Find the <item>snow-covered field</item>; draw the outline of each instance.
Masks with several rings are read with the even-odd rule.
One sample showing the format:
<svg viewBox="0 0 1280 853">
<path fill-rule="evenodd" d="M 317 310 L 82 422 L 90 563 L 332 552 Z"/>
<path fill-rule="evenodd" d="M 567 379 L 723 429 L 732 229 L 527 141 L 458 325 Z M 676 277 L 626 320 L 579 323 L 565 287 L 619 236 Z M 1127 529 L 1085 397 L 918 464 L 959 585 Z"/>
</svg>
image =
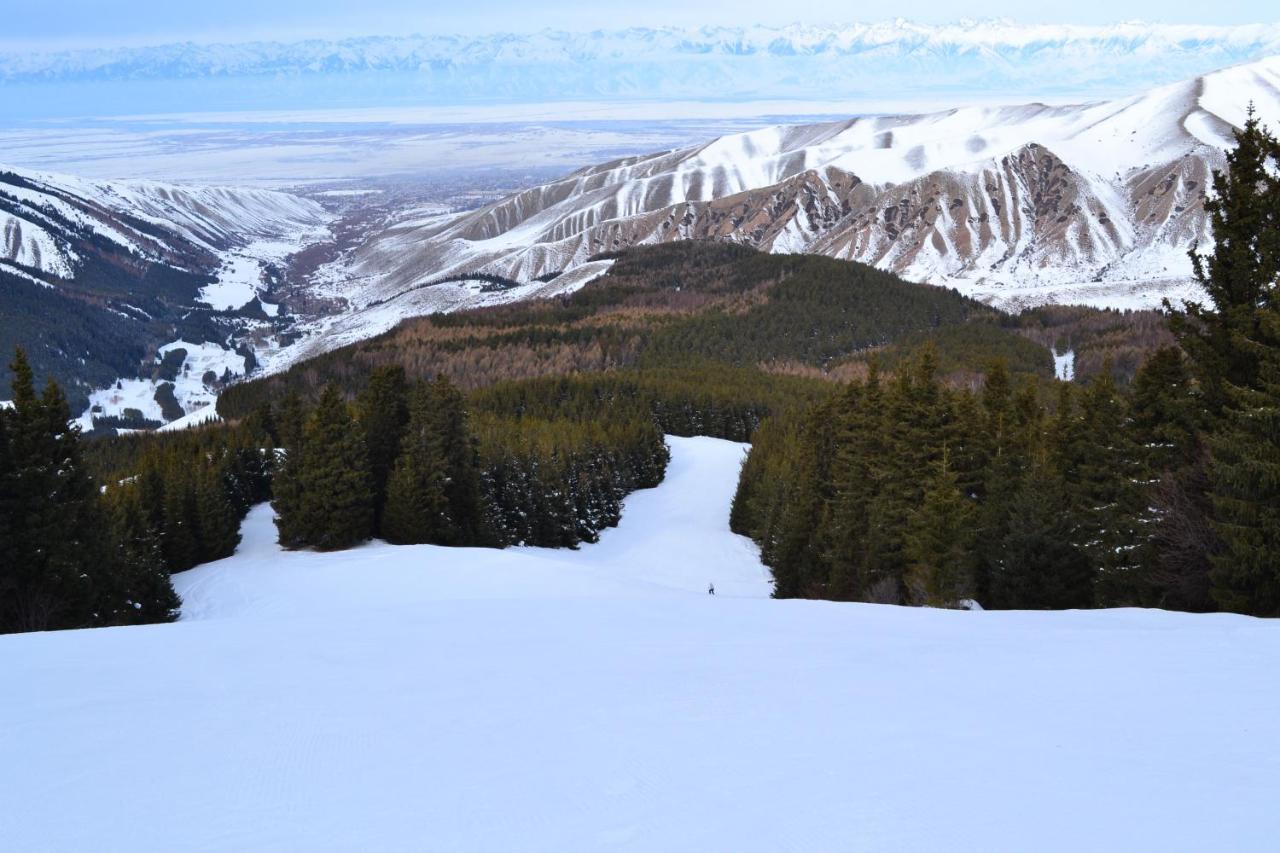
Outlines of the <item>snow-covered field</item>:
<svg viewBox="0 0 1280 853">
<path fill-rule="evenodd" d="M 253 511 L 238 555 L 179 576 L 185 618 L 175 625 L 0 637 L 0 839 L 13 851 L 766 851 L 1272 851 L 1280 834 L 1279 623 L 1239 617 L 1136 611 L 1041 613 L 961 612 L 774 600 L 752 546 L 727 530 L 726 516 L 743 447 L 710 439 L 673 439 L 670 475 L 660 488 L 631 496 L 620 527 L 579 552 L 369 547 L 330 555 L 278 552 L 266 507 Z"/>
</svg>

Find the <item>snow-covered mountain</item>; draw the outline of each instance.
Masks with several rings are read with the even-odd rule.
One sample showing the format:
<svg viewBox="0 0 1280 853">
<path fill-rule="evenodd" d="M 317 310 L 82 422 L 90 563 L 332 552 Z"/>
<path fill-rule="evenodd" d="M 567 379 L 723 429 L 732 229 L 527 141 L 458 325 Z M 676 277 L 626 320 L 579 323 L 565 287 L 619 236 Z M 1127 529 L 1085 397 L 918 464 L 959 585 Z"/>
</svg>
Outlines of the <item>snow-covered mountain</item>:
<svg viewBox="0 0 1280 853">
<path fill-rule="evenodd" d="M 265 301 L 265 268 L 306 242 L 324 236 L 329 215 L 316 202 L 289 194 L 259 189 L 183 186 L 144 181 L 102 182 L 0 167 L 0 346 L 9 353 L 16 344 L 26 348 L 40 375 L 53 374 L 67 386 L 74 403 L 89 397 L 100 416 L 122 416 L 128 408 L 140 412 L 132 420 L 162 421 L 214 398 L 203 377 L 212 370 L 218 381 L 247 371 L 246 354 L 236 352 L 239 337 L 258 331 L 254 319 L 273 315 L 278 307 Z M 175 395 L 166 415 L 162 387 L 166 382 Z M 159 368 L 167 352 L 180 349 L 186 357 L 171 356 L 167 368 Z"/>
<path fill-rule="evenodd" d="M 39 276 L 49 282 L 73 279 L 89 244 L 143 261 L 160 262 L 192 272 L 201 272 L 217 253 L 246 247 L 255 242 L 281 239 L 324 223 L 328 217 L 316 202 L 287 193 L 249 188 L 187 186 L 146 181 L 104 182 L 0 166 L 0 230 L 5 238 L 0 245 L 0 264 L 22 273 Z"/>
<path fill-rule="evenodd" d="M 595 255 L 636 244 L 695 238 L 727 239 L 778 252 L 816 252 L 870 263 L 913 279 L 954 286 L 1002 306 L 1070 300 L 1114 305 L 1157 304 L 1162 296 L 1190 295 L 1188 248 L 1207 239 L 1203 202 L 1211 177 L 1252 101 L 1263 118 L 1280 118 L 1280 63 L 1279 57 L 1226 69 L 1128 98 L 1071 106 L 970 107 L 929 114 L 858 118 L 836 123 L 774 127 L 723 137 L 701 146 L 594 166 L 456 218 L 415 219 L 387 228 L 347 258 L 331 275 L 355 283 L 354 305 L 380 300 L 446 274 L 486 271 L 525 281 L 582 265 Z"/>
</svg>

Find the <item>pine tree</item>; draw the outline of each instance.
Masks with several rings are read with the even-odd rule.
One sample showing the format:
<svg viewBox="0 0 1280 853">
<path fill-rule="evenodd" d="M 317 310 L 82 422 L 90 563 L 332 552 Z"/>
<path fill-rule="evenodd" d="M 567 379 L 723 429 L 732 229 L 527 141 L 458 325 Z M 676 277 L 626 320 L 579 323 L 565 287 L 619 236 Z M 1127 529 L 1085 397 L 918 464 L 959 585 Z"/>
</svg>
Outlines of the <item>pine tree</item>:
<svg viewBox="0 0 1280 853">
<path fill-rule="evenodd" d="M 838 600 L 861 600 L 867 595 L 868 545 L 868 509 L 876 493 L 875 467 L 885 452 L 886 429 L 883 420 L 883 400 L 877 365 L 873 362 L 866 384 L 851 383 L 837 409 L 831 474 L 832 486 L 831 507 L 823 544 L 828 564 L 829 583 L 828 594 Z"/>
<path fill-rule="evenodd" d="M 136 487 L 115 488 L 113 492 L 110 518 L 117 549 L 114 561 L 113 596 L 116 602 L 115 612 L 110 620 L 112 624 L 141 624 L 173 621 L 178 617 L 181 601 L 174 589 L 165 563 L 160 534 L 148 521 Z"/>
<path fill-rule="evenodd" d="M 1133 440 L 1144 452 L 1144 464 L 1150 473 L 1157 476 L 1162 472 L 1179 470 L 1195 463 L 1200 445 L 1196 394 L 1184 355 L 1177 347 L 1165 346 L 1152 353 L 1135 374 L 1130 395 L 1130 412 Z"/>
<path fill-rule="evenodd" d="M 290 547 L 312 546 L 322 550 L 342 549 L 369 539 L 373 532 L 373 493 L 369 480 L 367 456 L 362 433 L 336 386 L 331 384 L 325 388 L 305 427 L 296 469 L 291 459 L 287 478 L 294 480 L 287 490 L 287 497 L 277 494 L 276 510 L 281 544 Z"/>
<path fill-rule="evenodd" d="M 375 527 L 379 526 L 387 497 L 388 481 L 401 450 L 401 444 L 409 419 L 408 391 L 404 369 L 398 365 L 377 367 L 372 373 L 367 386 L 358 396 L 356 406 L 358 419 L 363 430 L 368 456 L 375 506 Z"/>
<path fill-rule="evenodd" d="M 984 606 L 1003 609 L 1052 609 L 1091 607 L 1094 572 L 1084 551 L 1075 544 L 1062 482 L 1043 466 L 1037 466 L 1012 499 L 1006 535 L 1001 541 L 990 581 L 990 595 Z"/>
<path fill-rule="evenodd" d="M 172 572 L 184 571 L 200 563 L 203 555 L 200 542 L 199 511 L 194 480 L 195 472 L 190 464 L 177 453 L 170 453 L 164 470 L 162 507 L 163 519 L 161 538 L 165 561 Z"/>
<path fill-rule="evenodd" d="M 55 382 L 50 381 L 41 396 L 36 397 L 33 374 L 22 350 L 17 351 L 13 364 L 13 409 L 7 416 L 10 469 L 5 490 L 9 508 L 12 559 L 6 584 L 13 592 L 0 601 L 0 631 L 18 631 L 91 626 L 99 621 L 106 600 L 109 567 L 100 558 L 109 548 L 101 515 L 98 491 L 81 460 L 79 429 L 70 423 L 68 404 Z"/>
<path fill-rule="evenodd" d="M 1250 341 L 1259 368 L 1255 387 L 1228 386 L 1229 407 L 1224 425 L 1210 438 L 1214 456 L 1212 495 L 1216 525 L 1225 549 L 1213 558 L 1213 595 L 1223 608 L 1263 616 L 1280 616 L 1280 299 L 1275 308 L 1262 311 L 1258 339 Z"/>
<path fill-rule="evenodd" d="M 447 467 L 446 495 L 449 503 L 449 516 L 452 522 L 450 540 L 443 543 L 456 546 L 484 544 L 488 535 L 482 523 L 485 515 L 476 443 L 468 426 L 468 419 L 462 393 L 441 374 L 428 388 L 429 398 L 428 413 L 433 419 L 433 428 L 440 437 L 446 457 Z"/>
<path fill-rule="evenodd" d="M 1102 606 L 1139 605 L 1145 594 L 1143 572 L 1145 535 L 1139 528 L 1148 503 L 1142 486 L 1143 466 L 1128 423 L 1125 403 L 1116 385 L 1108 362 L 1101 373 L 1091 381 L 1084 394 L 1080 408 L 1079 455 L 1072 470 L 1063 471 L 1068 483 L 1068 497 L 1079 523 L 1077 540 L 1099 572 L 1095 595 Z"/>
<path fill-rule="evenodd" d="M 1213 195 L 1204 202 L 1214 237 L 1214 252 L 1207 256 L 1191 251 L 1194 274 L 1213 304 L 1187 303 L 1179 310 L 1166 303 L 1172 329 L 1195 367 L 1209 417 L 1220 418 L 1229 401 L 1229 387 L 1254 388 L 1259 356 L 1246 341 L 1258 340 L 1258 309 L 1274 291 L 1280 272 L 1280 181 L 1273 170 L 1280 158 L 1280 144 L 1261 123 L 1251 104 L 1245 126 L 1235 132 L 1235 148 L 1227 153 L 1227 170 L 1214 172 Z"/>
<path fill-rule="evenodd" d="M 240 541 L 240 515 L 230 501 L 227 490 L 226 462 L 218 466 L 209 465 L 198 471 L 195 484 L 195 513 L 198 537 L 198 557 L 200 562 L 207 562 L 224 558 L 232 555 Z"/>
<path fill-rule="evenodd" d="M 945 452 L 918 508 L 909 515 L 904 551 L 907 559 L 906 584 L 913 603 L 937 607 L 955 607 L 961 600 L 972 597 L 976 511 L 971 500 L 962 494 L 949 463 L 949 453 Z"/>
<path fill-rule="evenodd" d="M 444 445 L 444 437 L 438 430 L 439 420 L 434 411 L 434 395 L 420 387 L 413 394 L 408 425 L 401 444 L 401 450 L 388 481 L 385 509 L 382 518 L 381 535 L 389 541 L 398 544 L 446 544 L 458 538 L 447 493 L 449 460 Z"/>
<path fill-rule="evenodd" d="M 792 473 L 792 490 L 787 494 L 779 525 L 772 566 L 775 582 L 774 596 L 778 598 L 824 597 L 827 580 L 821 550 L 821 536 L 831 495 L 830 467 L 832 404 L 828 403 L 812 408 L 799 436 L 798 451 Z"/>
<path fill-rule="evenodd" d="M 1192 254 L 1196 275 L 1210 298 L 1211 307 L 1193 303 L 1171 313 L 1170 325 L 1189 358 L 1198 382 L 1210 455 L 1199 458 L 1206 471 L 1185 473 L 1183 482 L 1204 484 L 1208 491 L 1204 502 L 1193 491 L 1183 503 L 1193 512 L 1207 505 L 1218 540 L 1201 549 L 1212 554 L 1213 597 L 1222 607 L 1252 613 L 1275 612 L 1274 568 L 1280 561 L 1280 550 L 1274 536 L 1274 443 L 1265 430 L 1272 427 L 1274 388 L 1275 313 L 1280 305 L 1280 143 L 1260 122 L 1251 107 L 1245 126 L 1236 133 L 1236 148 L 1228 154 L 1228 170 L 1214 173 L 1214 197 L 1206 202 L 1215 239 L 1211 256 Z"/>
</svg>

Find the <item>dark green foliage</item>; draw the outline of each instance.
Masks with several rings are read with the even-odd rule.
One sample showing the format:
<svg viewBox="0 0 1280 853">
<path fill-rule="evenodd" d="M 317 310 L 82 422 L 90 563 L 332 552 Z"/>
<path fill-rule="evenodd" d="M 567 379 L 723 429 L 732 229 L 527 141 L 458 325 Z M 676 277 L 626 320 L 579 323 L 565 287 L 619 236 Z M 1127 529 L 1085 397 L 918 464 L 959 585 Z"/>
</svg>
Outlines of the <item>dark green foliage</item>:
<svg viewBox="0 0 1280 853">
<path fill-rule="evenodd" d="M 162 382 L 157 385 L 154 394 L 154 399 L 161 408 L 161 412 L 166 421 L 171 421 L 182 417 L 186 413 L 176 399 L 174 392 L 174 385 L 170 382 Z"/>
<path fill-rule="evenodd" d="M 112 624 L 141 624 L 172 621 L 177 618 L 181 602 L 173 588 L 164 554 L 161 533 L 152 524 L 144 508 L 137 489 L 127 489 L 118 497 L 109 501 L 112 527 L 117 543 L 116 561 L 118 568 L 114 581 L 117 604 L 110 620 Z"/>
<path fill-rule="evenodd" d="M 373 535 L 374 497 L 363 433 L 335 385 L 327 386 L 307 421 L 299 448 L 289 448 L 285 464 L 278 476 L 279 483 L 275 493 L 275 505 L 281 544 L 289 548 L 313 547 L 323 550 L 343 549 L 367 540 Z"/>
<path fill-rule="evenodd" d="M 10 367 L 13 377 L 13 409 L 0 410 L 0 632 L 59 629 L 171 619 L 177 601 L 162 570 L 158 572 L 154 542 L 133 541 L 125 530 L 117 530 L 83 458 L 78 429 L 71 424 L 67 403 L 56 383 L 48 382 L 42 395 L 36 396 L 33 372 L 20 349 Z"/>
<path fill-rule="evenodd" d="M 1060 480 L 1046 470 L 1036 470 L 1008 501 L 1008 514 L 1004 535 L 995 549 L 985 604 L 992 608 L 1043 609 L 1085 608 L 1092 605 L 1095 573 L 1084 550 L 1075 544 L 1067 501 Z"/>
<path fill-rule="evenodd" d="M 948 454 L 944 454 L 936 473 L 926 489 L 921 504 L 909 514 L 905 534 L 906 586 L 913 603 L 938 607 L 952 607 L 973 596 L 975 555 L 973 546 L 976 535 L 976 508 L 972 499 L 961 492 L 955 473 L 951 468 Z"/>
<path fill-rule="evenodd" d="M 481 543 L 484 511 L 477 456 L 460 393 L 441 377 L 433 384 L 416 386 L 411 398 L 409 420 L 389 482 L 386 511 L 381 528 L 384 538 L 394 543 L 409 544 L 473 545 Z"/>
<path fill-rule="evenodd" d="M 187 350 L 183 348 L 175 348 L 170 350 L 163 355 L 159 366 L 156 371 L 157 378 L 171 382 L 177 379 L 188 354 Z"/>
<path fill-rule="evenodd" d="M 1265 616 L 1280 616 L 1280 307 L 1263 312 L 1257 339 L 1252 341 L 1258 374 L 1253 387 L 1228 386 L 1226 390 L 1229 405 L 1225 421 L 1210 439 L 1213 455 L 1212 499 L 1217 531 L 1225 547 L 1213 560 L 1214 596 L 1222 607 Z"/>
<path fill-rule="evenodd" d="M 384 505 L 387 499 L 388 480 L 401 448 L 401 444 L 409 418 L 408 389 L 403 368 L 395 364 L 374 369 L 368 385 L 357 397 L 356 410 L 364 434 L 365 444 L 368 454 L 370 478 L 374 495 L 374 519 L 375 529 L 379 526 Z"/>
<path fill-rule="evenodd" d="M 1192 254 L 1196 275 L 1209 297 L 1210 305 L 1191 303 L 1171 313 L 1170 324 L 1188 358 L 1198 387 L 1191 401 L 1197 403 L 1196 422 L 1204 427 L 1204 451 L 1177 477 L 1170 505 L 1179 511 L 1184 528 L 1212 531 L 1213 537 L 1200 537 L 1212 566 L 1212 596 L 1220 607 L 1261 615 L 1280 615 L 1280 517 L 1277 513 L 1277 410 L 1280 406 L 1280 386 L 1276 367 L 1280 346 L 1280 143 L 1260 122 L 1251 109 L 1244 128 L 1236 132 L 1236 148 L 1228 154 L 1228 169 L 1214 175 L 1214 196 L 1206 202 L 1215 239 L 1212 255 Z"/>
<path fill-rule="evenodd" d="M 1105 428 L 1124 416 L 1113 382 L 1102 379 L 1092 388 L 1088 413 L 1073 407 L 1068 384 L 1053 419 L 1048 419 L 1032 384 L 1015 390 L 1002 363 L 993 365 L 981 397 L 938 383 L 936 350 L 929 343 L 886 384 L 873 363 L 870 376 L 805 412 L 772 420 L 761 427 L 742 473 L 730 521 L 734 529 L 755 538 L 776 579 L 775 595 L 953 606 L 970 597 L 993 607 L 1028 607 L 1090 605 L 1096 574 L 1130 567 L 1103 554 L 1127 554 L 1128 518 L 1112 514 L 1126 488 L 1123 476 L 1106 477 L 1093 455 L 1121 475 L 1129 459 L 1116 435 L 1102 441 Z M 1045 553 L 1044 562 L 1025 563 L 1032 549 Z M 1040 577 L 1041 566 L 1052 566 L 1057 577 Z"/>
</svg>

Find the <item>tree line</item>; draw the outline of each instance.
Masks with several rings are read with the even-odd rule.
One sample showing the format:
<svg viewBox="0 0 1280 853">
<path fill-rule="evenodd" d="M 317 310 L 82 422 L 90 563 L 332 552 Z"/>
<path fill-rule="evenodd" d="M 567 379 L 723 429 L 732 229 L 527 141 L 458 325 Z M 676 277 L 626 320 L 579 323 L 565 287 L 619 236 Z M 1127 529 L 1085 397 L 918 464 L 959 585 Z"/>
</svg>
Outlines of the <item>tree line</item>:
<svg viewBox="0 0 1280 853">
<path fill-rule="evenodd" d="M 1251 114 L 1207 207 L 1216 242 L 1211 255 L 1192 255 L 1209 303 L 1165 308 L 1176 345 L 1159 348 L 1147 358 L 1128 387 L 1118 386 L 1108 365 L 1079 390 L 1065 382 L 1047 396 L 1030 380 L 1014 384 L 1002 363 L 993 364 L 980 391 L 948 388 L 937 380 L 937 352 L 928 344 L 888 382 L 875 371 L 808 410 L 764 423 L 744 466 L 732 513 L 733 528 L 756 539 L 776 578 L 776 595 L 955 606 L 971 600 L 996 608 L 1059 608 L 1135 605 L 1280 616 L 1280 177 L 1280 145 Z"/>
</svg>

